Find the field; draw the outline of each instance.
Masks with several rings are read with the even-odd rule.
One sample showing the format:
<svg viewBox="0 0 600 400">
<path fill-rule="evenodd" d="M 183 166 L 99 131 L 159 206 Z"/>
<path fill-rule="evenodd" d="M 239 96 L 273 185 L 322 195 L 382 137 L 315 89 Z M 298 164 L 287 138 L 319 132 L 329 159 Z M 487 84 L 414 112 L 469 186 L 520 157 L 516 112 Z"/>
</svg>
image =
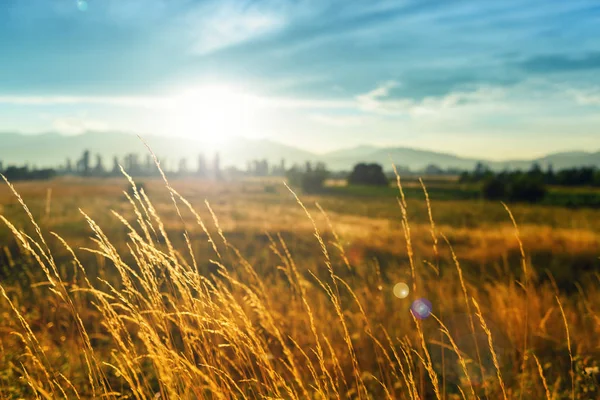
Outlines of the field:
<svg viewBox="0 0 600 400">
<path fill-rule="evenodd" d="M 0 285 L 0 398 L 179 398 L 236 399 L 240 398 L 383 399 L 514 399 L 591 399 L 600 397 L 600 209 L 518 204 L 508 206 L 467 196 L 458 199 L 432 183 L 428 200 L 419 182 L 376 192 L 336 187 L 321 195 L 296 195 L 278 179 L 259 179 L 230 182 L 191 180 L 141 180 L 142 191 L 132 190 L 127 179 L 60 179 L 42 182 L 26 182 L 0 188 Z M 431 302 L 431 315 L 418 320 L 410 305 L 422 297 Z M 410 292 L 404 299 L 393 294 L 396 283 L 406 282 Z"/>
</svg>

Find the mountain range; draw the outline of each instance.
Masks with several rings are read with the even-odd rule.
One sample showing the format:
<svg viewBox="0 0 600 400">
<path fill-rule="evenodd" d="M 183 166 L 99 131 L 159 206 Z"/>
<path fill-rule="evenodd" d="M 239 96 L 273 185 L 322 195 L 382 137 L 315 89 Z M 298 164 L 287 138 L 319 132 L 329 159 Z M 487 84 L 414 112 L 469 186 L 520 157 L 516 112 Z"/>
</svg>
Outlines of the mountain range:
<svg viewBox="0 0 600 400">
<path fill-rule="evenodd" d="M 366 145 L 319 154 L 265 139 L 233 138 L 220 147 L 189 138 L 178 138 L 159 136 L 144 136 L 144 139 L 153 150 L 169 167 L 174 168 L 181 158 L 187 158 L 192 166 L 200 153 L 210 160 L 218 152 L 223 166 L 234 165 L 243 169 L 248 162 L 257 159 L 266 159 L 271 163 L 280 163 L 284 158 L 288 167 L 295 163 L 302 164 L 306 161 L 322 161 L 332 170 L 349 170 L 358 162 L 376 162 L 385 166 L 391 163 L 417 171 L 433 163 L 442 168 L 473 169 L 477 162 L 481 162 L 496 170 L 507 169 L 527 169 L 534 163 L 538 163 L 544 168 L 551 164 L 555 170 L 572 167 L 587 166 L 600 167 L 600 151 L 593 152 L 577 151 L 549 154 L 540 158 L 524 160 L 488 161 L 484 159 L 466 158 L 447 153 L 402 147 L 379 147 Z M 92 155 L 99 154 L 104 158 L 105 166 L 110 166 L 115 155 L 120 160 L 128 153 L 148 154 L 148 150 L 137 135 L 121 132 L 88 132 L 78 135 L 64 135 L 57 133 L 30 134 L 0 133 L 0 160 L 6 165 L 12 164 L 21 165 L 26 163 L 32 166 L 47 167 L 64 164 L 69 157 L 73 163 L 80 157 L 84 150 L 89 149 Z"/>
</svg>

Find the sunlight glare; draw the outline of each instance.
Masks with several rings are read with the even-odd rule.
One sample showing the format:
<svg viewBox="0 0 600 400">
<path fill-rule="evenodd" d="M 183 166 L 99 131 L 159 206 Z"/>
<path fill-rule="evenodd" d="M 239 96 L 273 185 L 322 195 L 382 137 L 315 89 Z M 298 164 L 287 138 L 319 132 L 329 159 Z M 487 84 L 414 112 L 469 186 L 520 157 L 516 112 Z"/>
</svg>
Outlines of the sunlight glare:
<svg viewBox="0 0 600 400">
<path fill-rule="evenodd" d="M 194 138 L 215 144 L 219 144 L 237 136 L 250 134 L 254 131 L 256 116 L 257 99 L 243 91 L 227 86 L 218 85 L 213 86 L 204 86 L 187 90 L 171 99 L 168 120 L 168 129 L 173 130 L 175 134 Z"/>
</svg>

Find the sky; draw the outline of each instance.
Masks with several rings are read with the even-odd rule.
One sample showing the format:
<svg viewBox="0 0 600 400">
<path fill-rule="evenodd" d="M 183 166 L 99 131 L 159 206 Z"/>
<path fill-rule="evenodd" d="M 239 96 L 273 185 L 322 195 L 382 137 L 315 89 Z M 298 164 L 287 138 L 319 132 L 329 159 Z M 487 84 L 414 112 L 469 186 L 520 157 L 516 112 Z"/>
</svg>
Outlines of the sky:
<svg viewBox="0 0 600 400">
<path fill-rule="evenodd" d="M 0 131 L 35 133 L 54 131 L 72 135 L 88 131 L 112 131 L 192 137 L 217 143 L 239 136 L 265 138 L 317 152 L 363 145 L 413 147 L 488 159 L 529 158 L 560 151 L 600 151 L 600 3 L 595 0 L 399 0 L 393 1 L 339 0 L 1 0 L 0 9 Z"/>
</svg>

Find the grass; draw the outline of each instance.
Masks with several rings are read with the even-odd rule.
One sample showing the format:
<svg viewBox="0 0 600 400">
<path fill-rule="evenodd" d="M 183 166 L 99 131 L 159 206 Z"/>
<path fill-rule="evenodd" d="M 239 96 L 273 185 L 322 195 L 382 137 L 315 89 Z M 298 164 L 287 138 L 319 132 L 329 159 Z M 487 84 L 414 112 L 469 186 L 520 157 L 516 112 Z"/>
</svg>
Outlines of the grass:
<svg viewBox="0 0 600 400">
<path fill-rule="evenodd" d="M 266 190 L 262 181 L 213 183 L 194 181 L 144 182 L 145 191 L 136 191 L 127 199 L 125 180 L 57 180 L 45 183 L 25 183 L 0 191 L 0 213 L 7 228 L 0 231 L 4 251 L 0 255 L 0 398 L 174 398 L 239 399 L 243 398 L 328 399 L 594 398 L 599 395 L 598 375 L 586 374 L 599 364 L 600 307 L 600 276 L 597 271 L 600 242 L 600 210 L 526 206 L 510 207 L 516 223 L 501 205 L 473 200 L 442 200 L 419 186 L 420 196 L 399 184 L 391 196 L 298 196 L 281 184 Z M 433 303 L 432 316 L 420 321 L 410 310 L 411 302 L 423 296 Z M 391 288 L 402 280 L 411 288 L 408 298 L 396 299 Z"/>
<path fill-rule="evenodd" d="M 550 186 L 547 194 L 540 204 L 549 207 L 586 208 L 600 208 L 600 189 L 593 187 L 579 187 L 569 188 L 557 186 Z M 455 200 L 459 201 L 468 200 L 477 200 L 481 198 L 481 184 L 463 183 L 449 180 L 443 181 L 433 179 L 432 183 L 428 178 L 427 185 L 429 194 L 432 200 Z M 347 185 L 340 181 L 325 187 L 323 192 L 328 195 L 333 196 L 365 198 L 379 197 L 388 198 L 397 190 L 392 186 L 375 186 Z M 422 191 L 419 182 L 413 180 L 404 185 L 405 198 L 422 198 Z"/>
</svg>

